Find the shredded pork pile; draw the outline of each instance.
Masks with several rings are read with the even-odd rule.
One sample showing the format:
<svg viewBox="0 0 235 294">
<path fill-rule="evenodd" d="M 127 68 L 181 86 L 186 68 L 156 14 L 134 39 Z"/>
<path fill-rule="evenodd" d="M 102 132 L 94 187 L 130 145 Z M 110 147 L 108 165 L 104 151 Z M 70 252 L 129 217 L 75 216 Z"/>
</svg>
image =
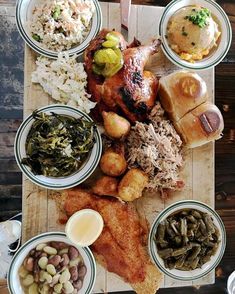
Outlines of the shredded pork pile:
<svg viewBox="0 0 235 294">
<path fill-rule="evenodd" d="M 153 109 L 149 117 L 149 124 L 138 122 L 132 127 L 126 142 L 127 146 L 126 150 L 128 159 L 129 167 L 139 167 L 149 175 L 149 182 L 147 189 L 160 191 L 162 194 L 166 189 L 177 190 L 183 187 L 183 183 L 179 178 L 179 168 L 183 165 L 182 148 L 182 143 L 181 139 L 175 130 L 171 122 L 164 117 L 164 111 L 159 102 Z"/>
</svg>

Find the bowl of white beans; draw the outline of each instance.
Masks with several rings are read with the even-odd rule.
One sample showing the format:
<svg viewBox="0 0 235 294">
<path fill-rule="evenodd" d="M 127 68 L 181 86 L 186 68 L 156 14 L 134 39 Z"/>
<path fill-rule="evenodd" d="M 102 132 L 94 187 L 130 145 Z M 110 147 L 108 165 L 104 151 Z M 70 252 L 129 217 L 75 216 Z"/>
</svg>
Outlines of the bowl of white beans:
<svg viewBox="0 0 235 294">
<path fill-rule="evenodd" d="M 49 232 L 34 237 L 28 241 L 18 250 L 13 259 L 10 266 L 8 276 L 8 287 L 11 294 L 20 294 L 27 293 L 31 294 L 44 293 L 82 293 L 87 294 L 91 293 L 95 282 L 96 274 L 96 264 L 92 253 L 88 247 L 77 247 L 66 237 L 65 233 L 59 232 Z"/>
</svg>

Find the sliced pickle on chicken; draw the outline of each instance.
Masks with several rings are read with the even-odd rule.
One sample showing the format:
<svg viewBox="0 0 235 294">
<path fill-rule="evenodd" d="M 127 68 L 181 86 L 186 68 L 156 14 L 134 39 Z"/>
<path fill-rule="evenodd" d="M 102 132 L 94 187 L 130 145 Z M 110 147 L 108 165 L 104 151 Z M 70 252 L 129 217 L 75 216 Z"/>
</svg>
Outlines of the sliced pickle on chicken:
<svg viewBox="0 0 235 294">
<path fill-rule="evenodd" d="M 113 50 L 120 60 L 123 61 L 123 55 L 120 49 L 118 48 L 114 49 Z"/>
<path fill-rule="evenodd" d="M 119 43 L 119 39 L 117 35 L 113 32 L 109 32 L 106 36 L 106 38 L 105 36 L 106 40 L 118 42 L 116 43 Z"/>
<path fill-rule="evenodd" d="M 108 40 L 102 43 L 102 45 L 103 47 L 108 48 L 118 48 L 119 42 L 119 41 Z"/>
<path fill-rule="evenodd" d="M 104 77 L 110 77 L 114 75 L 122 68 L 123 64 L 122 63 L 119 63 L 115 64 L 106 64 L 106 65 L 102 73 Z"/>
<path fill-rule="evenodd" d="M 94 62 L 99 65 L 105 64 L 107 63 L 114 64 L 118 62 L 119 61 L 119 57 L 117 55 L 114 51 L 113 49 L 109 48 L 105 49 L 101 49 L 95 52 L 94 57 Z"/>
</svg>

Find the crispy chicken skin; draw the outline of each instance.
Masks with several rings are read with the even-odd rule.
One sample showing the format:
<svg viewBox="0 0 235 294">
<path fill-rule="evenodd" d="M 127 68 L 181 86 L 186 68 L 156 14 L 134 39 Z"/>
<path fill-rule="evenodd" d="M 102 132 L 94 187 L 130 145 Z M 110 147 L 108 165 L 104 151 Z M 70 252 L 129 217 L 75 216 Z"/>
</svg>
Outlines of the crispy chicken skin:
<svg viewBox="0 0 235 294">
<path fill-rule="evenodd" d="M 124 60 L 124 64 L 121 70 L 111 77 L 105 78 L 97 75 L 92 72 L 92 64 L 94 53 L 96 50 L 100 49 L 108 30 L 102 30 L 98 36 L 93 40 L 85 51 L 85 67 L 88 77 L 88 90 L 92 96 L 94 101 L 98 102 L 97 106 L 100 114 L 103 110 L 108 111 L 110 110 L 116 112 L 120 110 L 130 121 L 134 122 L 137 120 L 144 120 L 148 112 L 154 105 L 158 88 L 158 81 L 155 75 L 149 71 L 144 70 L 145 65 L 151 55 L 157 52 L 160 45 L 160 40 L 153 40 L 149 45 L 143 46 L 136 40 L 128 47 L 120 33 L 117 34 L 120 38 L 120 47 L 122 51 Z"/>
<path fill-rule="evenodd" d="M 121 203 L 121 202 L 114 198 L 110 198 L 98 197 L 91 193 L 80 188 L 75 188 L 66 191 L 67 195 L 64 205 L 64 209 L 68 217 L 77 211 L 82 209 L 89 208 L 96 210 L 102 215 L 104 222 L 104 228 L 101 235 L 92 246 L 92 249 L 96 256 L 108 270 L 117 274 L 132 285 L 137 293 L 149 293 L 154 294 L 159 286 L 162 276 L 156 268 L 151 262 L 149 258 L 145 247 L 147 243 L 147 232 L 146 225 L 144 226 L 134 206 L 130 204 Z"/>
</svg>

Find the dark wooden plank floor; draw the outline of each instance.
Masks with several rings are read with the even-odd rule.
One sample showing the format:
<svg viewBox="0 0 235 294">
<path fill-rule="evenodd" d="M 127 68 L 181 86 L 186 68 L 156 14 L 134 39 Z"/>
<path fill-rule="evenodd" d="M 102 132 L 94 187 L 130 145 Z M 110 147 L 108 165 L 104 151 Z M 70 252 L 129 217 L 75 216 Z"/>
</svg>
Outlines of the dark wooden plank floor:
<svg viewBox="0 0 235 294">
<path fill-rule="evenodd" d="M 215 171 L 216 187 L 216 192 L 215 196 L 216 204 L 216 210 L 221 216 L 226 226 L 228 243 L 225 254 L 219 266 L 216 270 L 216 284 L 200 287 L 200 289 L 188 287 L 186 288 L 162 289 L 157 293 L 162 294 L 186 294 L 190 293 L 205 294 L 220 294 L 227 293 L 226 288 L 226 283 L 228 275 L 235 269 L 235 157 L 235 0 L 218 0 L 217 2 L 224 8 L 231 22 L 233 30 L 233 40 L 231 48 L 228 54 L 221 64 L 216 67 L 216 87 L 215 91 L 216 103 L 222 111 L 225 121 L 225 127 L 224 136 L 220 141 L 216 142 L 216 167 Z M 9 218 L 21 210 L 21 193 L 22 176 L 14 160 L 13 147 L 15 133 L 22 120 L 23 94 L 23 65 L 24 45 L 17 31 L 14 19 L 14 12 L 12 8 L 15 6 L 15 0 L 0 0 L 0 107 L 0 221 Z M 170 1 L 166 0 L 134 0 L 133 3 L 138 4 L 164 6 Z M 117 0 L 112 2 L 120 2 Z M 108 2 L 108 0 L 102 0 Z"/>
</svg>

